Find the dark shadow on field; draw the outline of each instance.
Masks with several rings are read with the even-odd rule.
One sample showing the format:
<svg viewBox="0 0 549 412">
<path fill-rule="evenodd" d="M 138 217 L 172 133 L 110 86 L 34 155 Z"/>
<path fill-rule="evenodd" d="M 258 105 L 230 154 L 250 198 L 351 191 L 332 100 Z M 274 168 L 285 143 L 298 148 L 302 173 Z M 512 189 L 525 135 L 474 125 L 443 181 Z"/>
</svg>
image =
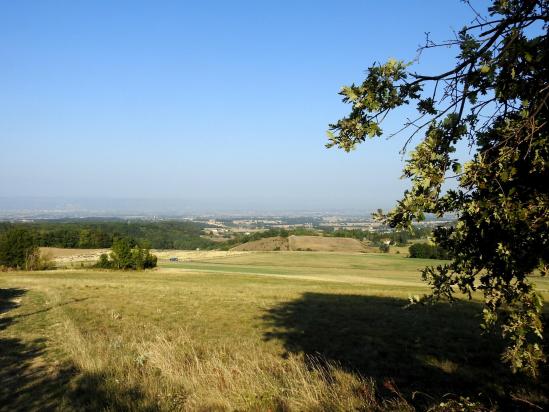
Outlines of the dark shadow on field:
<svg viewBox="0 0 549 412">
<path fill-rule="evenodd" d="M 482 401 L 486 406 L 495 405 L 504 410 L 529 410 L 528 404 L 512 397 L 528 400 L 545 407 L 549 406 L 543 393 L 549 393 L 549 385 L 543 381 L 547 376 L 547 367 L 538 383 L 533 383 L 518 375 L 514 375 L 499 361 L 503 345 L 497 335 L 481 335 L 479 326 L 481 309 L 479 304 L 468 302 L 459 302 L 453 305 L 443 304 L 432 306 L 417 305 L 408 309 L 403 308 L 408 302 L 402 299 L 369 296 L 305 293 L 301 298 L 275 306 L 266 312 L 263 319 L 272 329 L 264 335 L 266 340 L 274 339 L 282 341 L 287 353 L 301 353 L 330 362 L 335 362 L 347 370 L 374 379 L 382 396 L 393 396 L 383 383 L 392 378 L 398 390 L 414 405 L 420 409 L 425 409 L 447 396 L 467 396 Z"/>
<path fill-rule="evenodd" d="M 76 366 L 70 364 L 56 365 L 48 363 L 46 355 L 46 339 L 26 341 L 16 338 L 6 337 L 6 330 L 10 325 L 14 325 L 19 319 L 43 312 L 51 308 L 21 315 L 7 316 L 8 312 L 20 306 L 19 300 L 28 292 L 23 289 L 9 288 L 0 290 L 0 411 L 62 410 L 83 410 L 87 411 L 108 410 L 131 410 L 150 411 L 158 409 L 145 400 L 140 391 L 134 388 L 124 388 L 113 390 L 113 380 L 105 374 L 81 372 Z M 60 305 L 74 303 L 73 300 Z"/>
<path fill-rule="evenodd" d="M 10 288 L 6 289 L 0 289 L 0 315 L 5 312 L 7 312 L 19 306 L 18 300 L 27 292 L 27 290 L 18 288 Z"/>
</svg>

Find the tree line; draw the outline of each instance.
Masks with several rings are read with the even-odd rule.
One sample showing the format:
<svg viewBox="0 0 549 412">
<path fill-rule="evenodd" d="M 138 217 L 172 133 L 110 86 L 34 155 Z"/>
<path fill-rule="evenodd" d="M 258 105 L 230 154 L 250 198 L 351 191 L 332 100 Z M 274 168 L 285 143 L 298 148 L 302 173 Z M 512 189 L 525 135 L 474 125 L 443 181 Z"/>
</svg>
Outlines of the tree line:
<svg viewBox="0 0 549 412">
<path fill-rule="evenodd" d="M 406 246 L 410 240 L 417 239 L 424 239 L 428 237 L 432 234 L 432 228 L 428 227 L 422 227 L 414 226 L 409 230 L 390 230 L 376 232 L 372 231 L 363 231 L 359 229 L 328 229 L 324 231 L 326 236 L 353 238 L 362 241 L 370 241 L 375 246 L 380 246 L 385 240 L 389 240 L 391 245 L 400 246 Z"/>
<path fill-rule="evenodd" d="M 85 220 L 54 220 L 50 221 L 20 223 L 0 222 L 0 235 L 11 229 L 24 229 L 34 239 L 37 246 L 44 247 L 77 248 L 111 248 L 116 239 L 129 238 L 150 248 L 161 249 L 213 249 L 218 247 L 217 243 L 201 237 L 203 225 L 194 222 L 170 221 L 155 222 L 114 220 L 105 221 Z"/>
<path fill-rule="evenodd" d="M 0 269 L 8 268 L 13 269 L 36 270 L 43 270 L 53 268 L 53 264 L 46 256 L 42 256 L 35 240 L 29 232 L 23 229 L 13 228 L 3 233 L 0 233 Z"/>
<path fill-rule="evenodd" d="M 39 270 L 54 269 L 56 265 L 46 256 L 41 254 L 36 239 L 29 230 L 18 228 L 11 228 L 0 234 L 0 268 L 5 269 L 32 270 Z M 150 253 L 150 248 L 146 245 L 142 245 L 130 238 L 124 237 L 114 239 L 112 246 L 112 250 L 110 254 L 102 254 L 94 267 L 105 269 L 140 270 L 157 267 L 157 257 Z"/>
</svg>

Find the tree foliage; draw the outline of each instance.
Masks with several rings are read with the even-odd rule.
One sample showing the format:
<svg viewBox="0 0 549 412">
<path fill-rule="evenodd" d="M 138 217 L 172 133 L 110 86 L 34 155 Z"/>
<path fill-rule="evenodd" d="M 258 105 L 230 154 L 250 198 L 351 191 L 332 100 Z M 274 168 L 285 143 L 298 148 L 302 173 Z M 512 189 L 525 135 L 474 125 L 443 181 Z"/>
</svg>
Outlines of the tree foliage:
<svg viewBox="0 0 549 412">
<path fill-rule="evenodd" d="M 71 248 L 110 248 L 114 240 L 121 237 L 129 237 L 140 243 L 149 242 L 154 249 L 214 249 L 218 247 L 217 243 L 201 237 L 204 224 L 185 221 L 152 221 L 134 220 L 130 221 L 118 219 L 101 220 L 95 219 L 60 219 L 58 220 L 19 223 L 0 222 L 0 233 L 14 228 L 23 229 L 29 231 L 39 246 Z"/>
<path fill-rule="evenodd" d="M 390 240 L 391 245 L 402 246 L 406 246 L 411 239 L 419 239 L 426 238 L 432 235 L 432 227 L 420 227 L 414 226 L 407 230 L 383 230 L 378 232 L 374 231 L 365 231 L 358 229 L 336 229 L 328 228 L 324 229 L 324 236 L 354 238 L 362 241 L 367 240 L 371 242 L 373 246 L 378 246 L 386 240 Z"/>
<path fill-rule="evenodd" d="M 26 269 L 32 269 L 33 264 L 39 255 L 39 251 L 32 236 L 28 231 L 20 229 L 11 229 L 4 233 L 0 237 L 0 266 L 4 266 L 9 268 Z"/>
<path fill-rule="evenodd" d="M 98 268 L 109 269 L 136 270 L 140 270 L 157 267 L 157 257 L 150 252 L 149 248 L 145 247 L 142 247 L 129 238 L 119 238 L 114 241 L 110 255 L 102 254 L 94 266 Z"/>
<path fill-rule="evenodd" d="M 348 151 L 368 138 L 382 135 L 382 123 L 387 114 L 402 106 L 415 105 L 418 116 L 405 121 L 401 130 L 394 133 L 409 132 L 403 151 L 419 133 L 423 136 L 407 160 L 403 175 L 411 180 L 411 185 L 395 208 L 382 218 L 393 227 L 410 227 L 412 221 L 424 219 L 425 213 L 444 214 L 455 213 L 459 216 L 455 225 L 435 231 L 434 241 L 452 254 L 453 260 L 446 264 L 425 269 L 422 276 L 432 287 L 432 299 L 453 299 L 456 291 L 469 295 L 478 290 L 484 295 L 484 327 L 499 325 L 508 344 L 502 358 L 515 370 L 523 370 L 535 375 L 539 362 L 543 360 L 542 343 L 541 300 L 531 280 L 534 273 L 545 275 L 549 269 L 549 159 L 548 114 L 549 92 L 548 30 L 549 2 L 545 0 L 494 0 L 484 16 L 472 8 L 474 20 L 458 32 L 452 40 L 436 43 L 428 37 L 420 52 L 435 47 L 453 47 L 456 52 L 456 63 L 443 73 L 430 75 L 418 74 L 402 61 L 391 60 L 384 64 L 374 64 L 361 84 L 344 87 L 341 92 L 344 102 L 352 105 L 350 114 L 330 126 L 328 147 L 336 146 Z M 473 157 L 462 165 L 454 153 L 459 141 L 466 141 L 472 149 Z M 456 189 L 443 191 L 442 185 L 449 179 L 457 179 Z"/>
<path fill-rule="evenodd" d="M 412 258 L 437 259 L 445 260 L 449 259 L 449 252 L 439 246 L 426 243 L 413 243 L 409 248 L 409 257 Z"/>
</svg>

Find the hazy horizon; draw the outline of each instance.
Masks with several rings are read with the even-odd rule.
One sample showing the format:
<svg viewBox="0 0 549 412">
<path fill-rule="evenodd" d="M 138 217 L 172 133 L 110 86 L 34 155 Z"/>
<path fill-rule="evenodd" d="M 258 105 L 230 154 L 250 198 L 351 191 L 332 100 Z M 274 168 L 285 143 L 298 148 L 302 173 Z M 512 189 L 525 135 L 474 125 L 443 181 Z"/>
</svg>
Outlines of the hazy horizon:
<svg viewBox="0 0 549 412">
<path fill-rule="evenodd" d="M 316 207 L 312 204 L 301 207 L 273 207 L 267 202 L 251 201 L 246 205 L 228 202 L 180 199 L 174 198 L 153 199 L 139 198 L 79 198 L 57 197 L 0 197 L 0 218 L 11 214 L 37 216 L 44 212 L 63 217 L 71 216 L 80 217 L 90 217 L 99 216 L 108 217 L 136 215 L 151 216 L 155 215 L 160 216 L 220 215 L 282 215 L 317 215 L 336 214 L 368 216 L 379 207 L 339 207 L 335 204 L 331 207 Z M 386 205 L 385 209 L 390 207 L 393 205 Z"/>
</svg>

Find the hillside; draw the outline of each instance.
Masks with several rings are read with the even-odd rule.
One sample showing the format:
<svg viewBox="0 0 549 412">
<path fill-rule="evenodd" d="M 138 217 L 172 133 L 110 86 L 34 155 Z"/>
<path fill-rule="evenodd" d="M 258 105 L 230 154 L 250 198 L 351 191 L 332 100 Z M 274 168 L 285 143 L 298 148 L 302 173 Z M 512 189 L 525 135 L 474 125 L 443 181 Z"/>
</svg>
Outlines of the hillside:
<svg viewBox="0 0 549 412">
<path fill-rule="evenodd" d="M 296 251 L 302 250 L 305 251 L 340 252 L 365 252 L 366 249 L 362 242 L 356 239 L 350 238 L 329 237 L 313 236 L 289 236 L 289 250 Z"/>
<path fill-rule="evenodd" d="M 326 237 L 318 236 L 296 236 L 292 235 L 287 238 L 281 237 L 273 237 L 260 239 L 242 244 L 231 249 L 235 251 L 273 251 L 277 250 L 286 251 L 310 251 L 333 252 L 362 252 L 371 251 L 361 242 L 352 238 Z"/>
<path fill-rule="evenodd" d="M 263 238 L 258 240 L 247 242 L 243 244 L 237 246 L 230 249 L 232 251 L 273 251 L 277 250 L 286 251 L 290 250 L 289 245 L 288 238 L 282 237 L 270 237 L 268 238 Z"/>
</svg>

